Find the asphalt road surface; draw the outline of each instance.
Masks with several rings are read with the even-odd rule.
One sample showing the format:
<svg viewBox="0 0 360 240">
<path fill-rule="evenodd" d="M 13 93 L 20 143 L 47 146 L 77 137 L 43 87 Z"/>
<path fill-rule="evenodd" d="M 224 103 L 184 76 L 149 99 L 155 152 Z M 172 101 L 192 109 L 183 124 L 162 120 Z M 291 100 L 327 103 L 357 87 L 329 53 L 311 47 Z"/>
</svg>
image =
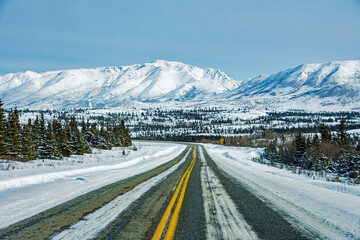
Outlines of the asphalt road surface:
<svg viewBox="0 0 360 240">
<path fill-rule="evenodd" d="M 111 184 L 48 210 L 40 214 L 0 230 L 0 239 L 187 239 L 321 239 L 316 234 L 297 225 L 286 213 L 275 210 L 272 205 L 257 197 L 240 182 L 219 169 L 212 159 L 202 146 L 189 145 L 187 149 L 174 160 L 155 169 L 137 176 Z"/>
</svg>

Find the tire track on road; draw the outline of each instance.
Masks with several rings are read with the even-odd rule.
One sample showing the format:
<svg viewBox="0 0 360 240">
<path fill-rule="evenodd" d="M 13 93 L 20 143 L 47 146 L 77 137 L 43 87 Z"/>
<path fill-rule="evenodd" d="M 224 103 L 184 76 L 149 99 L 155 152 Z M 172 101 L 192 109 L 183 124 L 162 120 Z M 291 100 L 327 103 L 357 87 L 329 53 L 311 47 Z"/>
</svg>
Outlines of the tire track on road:
<svg viewBox="0 0 360 240">
<path fill-rule="evenodd" d="M 200 152 L 200 156 L 202 164 L 201 175 L 202 186 L 207 227 L 207 239 L 236 239 L 247 240 L 258 239 L 258 237 L 247 223 L 243 217 L 238 211 L 234 203 L 214 173 L 207 164 L 201 147 Z"/>
</svg>

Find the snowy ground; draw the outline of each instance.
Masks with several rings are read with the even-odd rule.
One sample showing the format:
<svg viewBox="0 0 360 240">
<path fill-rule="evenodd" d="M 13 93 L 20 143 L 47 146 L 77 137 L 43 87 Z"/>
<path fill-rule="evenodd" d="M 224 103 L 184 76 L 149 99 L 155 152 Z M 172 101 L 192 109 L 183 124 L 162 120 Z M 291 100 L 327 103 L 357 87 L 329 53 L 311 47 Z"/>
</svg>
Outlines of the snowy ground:
<svg viewBox="0 0 360 240">
<path fill-rule="evenodd" d="M 278 209 L 287 213 L 295 219 L 293 225 L 304 225 L 309 228 L 330 239 L 360 239 L 360 187 L 331 182 L 321 179 L 308 178 L 304 175 L 300 175 L 294 174 L 287 170 L 273 167 L 254 162 L 251 160 L 260 155 L 261 150 L 257 149 L 219 146 L 217 145 L 204 144 L 208 152 L 215 162 L 224 170 L 243 183 L 257 195 L 272 204 Z"/>
<path fill-rule="evenodd" d="M 76 156 L 59 160 L 38 160 L 27 163 L 0 161 L 0 229 L 11 224 L 34 215 L 73 198 L 116 181 L 124 179 L 152 169 L 175 158 L 184 150 L 186 146 L 182 145 L 167 143 L 162 143 L 134 142 L 138 149 L 136 152 L 130 149 L 119 148 L 112 150 L 98 150 L 94 153 L 81 156 Z M 125 150 L 126 156 L 123 155 L 123 150 Z"/>
</svg>

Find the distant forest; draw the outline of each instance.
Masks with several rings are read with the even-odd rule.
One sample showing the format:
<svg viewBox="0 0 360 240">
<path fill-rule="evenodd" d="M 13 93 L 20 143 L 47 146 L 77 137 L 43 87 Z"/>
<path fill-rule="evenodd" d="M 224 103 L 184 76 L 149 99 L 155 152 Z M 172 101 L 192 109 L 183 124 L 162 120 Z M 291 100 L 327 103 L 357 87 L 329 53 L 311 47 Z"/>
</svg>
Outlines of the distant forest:
<svg viewBox="0 0 360 240">
<path fill-rule="evenodd" d="M 360 146 L 359 135 L 356 130 L 348 133 L 350 129 L 360 129 L 360 112 L 308 112 L 300 111 L 276 112 L 272 111 L 254 114 L 249 109 L 233 108 L 203 107 L 201 108 L 171 109 L 161 108 L 129 109 L 125 111 L 107 112 L 103 109 L 47 110 L 43 112 L 32 110 L 6 110 L 8 117 L 4 117 L 4 110 L 0 107 L 0 157 L 4 159 L 18 159 L 25 160 L 39 158 L 59 158 L 73 154 L 82 154 L 91 151 L 91 147 L 109 149 L 114 146 L 131 146 L 130 130 L 134 139 L 175 141 L 204 142 L 219 144 L 221 137 L 225 139 L 224 145 L 247 147 L 256 147 L 265 148 L 264 157 L 269 160 L 271 164 L 309 171 L 315 171 L 325 175 L 329 173 L 350 179 L 354 182 L 360 182 Z M 25 122 L 26 116 L 32 119 L 25 124 L 19 124 L 19 113 L 23 117 L 21 122 Z"/>
<path fill-rule="evenodd" d="M 36 159 L 59 159 L 73 155 L 81 155 L 92 152 L 91 148 L 110 149 L 113 147 L 126 147 L 132 144 L 129 130 L 125 125 L 124 120 L 108 122 L 90 122 L 83 119 L 78 122 L 74 116 L 68 120 L 64 120 L 53 118 L 50 120 L 45 120 L 43 111 L 33 122 L 30 118 L 26 124 L 21 124 L 19 120 L 19 114 L 17 109 L 10 110 L 6 118 L 2 102 L 0 98 L 0 158 L 12 160 L 26 161 Z"/>
</svg>

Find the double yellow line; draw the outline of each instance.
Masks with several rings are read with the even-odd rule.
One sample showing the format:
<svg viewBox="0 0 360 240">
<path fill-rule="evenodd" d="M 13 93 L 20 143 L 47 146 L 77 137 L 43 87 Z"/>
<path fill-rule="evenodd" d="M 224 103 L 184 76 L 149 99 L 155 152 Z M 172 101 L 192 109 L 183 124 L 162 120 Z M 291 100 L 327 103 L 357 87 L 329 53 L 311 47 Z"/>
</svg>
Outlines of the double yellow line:
<svg viewBox="0 0 360 240">
<path fill-rule="evenodd" d="M 196 157 L 196 144 L 195 146 L 193 159 L 190 165 L 182 177 L 167 208 L 160 222 L 152 239 L 154 240 L 158 240 L 160 239 L 162 235 L 171 212 L 181 189 L 181 193 L 174 211 L 170 222 L 164 240 L 173 239 L 179 217 L 179 215 L 184 197 L 188 182 L 191 172 L 195 163 Z"/>
</svg>

